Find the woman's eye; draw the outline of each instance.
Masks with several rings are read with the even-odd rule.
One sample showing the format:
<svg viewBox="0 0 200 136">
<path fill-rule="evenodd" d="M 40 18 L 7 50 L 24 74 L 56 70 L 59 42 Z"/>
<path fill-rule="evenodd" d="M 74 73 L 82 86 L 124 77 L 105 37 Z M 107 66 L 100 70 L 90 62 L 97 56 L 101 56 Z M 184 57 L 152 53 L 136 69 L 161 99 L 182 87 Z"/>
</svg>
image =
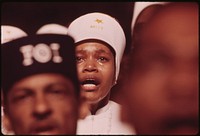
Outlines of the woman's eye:
<svg viewBox="0 0 200 136">
<path fill-rule="evenodd" d="M 98 61 L 102 62 L 106 62 L 110 60 L 105 57 L 100 57 L 99 56 Z"/>
<path fill-rule="evenodd" d="M 79 63 L 83 61 L 83 58 L 81 57 L 76 57 L 76 62 Z"/>
</svg>

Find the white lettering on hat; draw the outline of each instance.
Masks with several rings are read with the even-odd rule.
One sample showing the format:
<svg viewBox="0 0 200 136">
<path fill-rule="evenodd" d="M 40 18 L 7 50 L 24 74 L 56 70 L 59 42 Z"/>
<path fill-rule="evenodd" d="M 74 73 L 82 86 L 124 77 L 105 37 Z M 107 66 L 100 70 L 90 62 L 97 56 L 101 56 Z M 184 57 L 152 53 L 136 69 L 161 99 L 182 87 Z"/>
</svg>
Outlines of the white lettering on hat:
<svg viewBox="0 0 200 136">
<path fill-rule="evenodd" d="M 52 61 L 56 63 L 58 63 L 62 62 L 62 58 L 59 54 L 59 50 L 60 46 L 58 43 L 54 43 L 50 44 L 50 46 L 47 45 L 43 43 L 41 43 L 37 44 L 35 47 L 32 45 L 26 45 L 21 47 L 20 50 L 23 55 L 24 59 L 22 63 L 24 66 L 28 66 L 32 64 L 33 63 L 33 59 L 31 58 L 33 58 L 37 61 L 41 63 L 46 63 L 50 61 L 52 57 L 53 55 L 53 57 Z"/>
<path fill-rule="evenodd" d="M 32 64 L 33 62 L 32 57 L 32 53 L 33 45 L 25 45 L 27 46 L 22 46 L 20 49 L 20 50 L 22 53 L 24 58 L 23 63 L 24 66 L 27 66 Z"/>
<path fill-rule="evenodd" d="M 53 55 L 53 60 L 55 63 L 59 63 L 63 61 L 62 60 L 61 56 L 59 56 L 59 51 L 60 45 L 57 43 L 52 43 L 50 46 L 51 50 L 52 48 L 53 53 L 54 57 Z"/>
<path fill-rule="evenodd" d="M 39 43 L 41 44 L 37 44 L 33 49 L 33 56 L 38 62 L 45 63 L 49 61 L 51 59 L 52 55 L 51 48 L 50 50 L 49 46 L 43 43 Z"/>
<path fill-rule="evenodd" d="M 103 27 L 102 26 L 92 25 L 91 24 L 90 28 L 94 28 L 98 30 L 103 30 Z"/>
</svg>

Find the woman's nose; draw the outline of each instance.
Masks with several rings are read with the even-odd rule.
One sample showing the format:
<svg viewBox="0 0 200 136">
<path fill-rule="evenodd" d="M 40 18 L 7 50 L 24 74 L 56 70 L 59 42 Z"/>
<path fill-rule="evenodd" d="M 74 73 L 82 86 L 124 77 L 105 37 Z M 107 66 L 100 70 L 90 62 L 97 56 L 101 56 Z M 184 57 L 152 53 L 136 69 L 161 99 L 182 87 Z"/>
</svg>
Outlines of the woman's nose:
<svg viewBox="0 0 200 136">
<path fill-rule="evenodd" d="M 96 60 L 90 59 L 86 61 L 85 64 L 83 71 L 84 72 L 98 72 L 97 65 L 96 63 L 98 63 L 94 61 Z"/>
</svg>

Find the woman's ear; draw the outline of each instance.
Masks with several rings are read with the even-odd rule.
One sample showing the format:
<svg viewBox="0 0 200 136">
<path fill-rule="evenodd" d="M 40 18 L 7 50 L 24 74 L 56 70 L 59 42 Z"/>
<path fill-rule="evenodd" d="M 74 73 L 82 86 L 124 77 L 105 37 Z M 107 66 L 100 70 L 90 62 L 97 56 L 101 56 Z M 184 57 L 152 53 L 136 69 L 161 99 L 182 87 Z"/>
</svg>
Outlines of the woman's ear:
<svg viewBox="0 0 200 136">
<path fill-rule="evenodd" d="M 79 119 L 84 119 L 90 112 L 90 105 L 87 103 L 85 98 L 80 98 L 79 111 Z"/>
</svg>

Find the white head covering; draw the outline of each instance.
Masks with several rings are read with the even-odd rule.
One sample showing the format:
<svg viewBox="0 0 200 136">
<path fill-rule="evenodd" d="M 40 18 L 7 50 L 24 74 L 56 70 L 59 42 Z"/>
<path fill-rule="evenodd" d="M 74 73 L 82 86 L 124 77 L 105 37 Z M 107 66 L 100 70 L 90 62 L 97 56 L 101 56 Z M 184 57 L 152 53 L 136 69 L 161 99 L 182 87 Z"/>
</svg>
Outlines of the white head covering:
<svg viewBox="0 0 200 136">
<path fill-rule="evenodd" d="M 146 1 L 144 2 L 135 2 L 134 7 L 133 16 L 132 20 L 131 29 L 133 30 L 133 29 L 135 25 L 135 21 L 136 23 L 137 18 L 142 11 L 149 6 L 157 4 L 165 4 L 170 2 L 154 2 L 156 1 L 152 2 L 148 2 Z M 132 32 L 134 31 L 132 31 L 130 31 Z"/>
<path fill-rule="evenodd" d="M 44 25 L 39 29 L 38 30 L 36 33 L 39 34 L 60 34 L 67 35 L 67 27 L 63 26 L 59 24 L 57 24 L 51 23 L 53 24 L 48 24 Z"/>
<path fill-rule="evenodd" d="M 16 39 L 27 36 L 27 33 L 26 33 L 21 29 L 17 27 L 8 25 L 1 25 L 1 44 L 11 41 L 15 39 Z"/>
<path fill-rule="evenodd" d="M 110 45 L 114 50 L 116 54 L 115 58 L 116 68 L 115 79 L 117 80 L 119 73 L 120 67 L 120 63 L 122 58 L 126 43 L 126 40 L 124 32 L 122 28 L 118 22 L 117 23 L 116 19 L 106 14 L 102 13 L 95 12 L 93 13 L 89 13 L 79 17 L 79 18 L 76 19 L 69 25 L 68 30 L 68 35 L 72 36 L 74 38 L 75 42 L 76 43 L 84 40 L 91 39 L 95 39 L 103 41 Z"/>
</svg>

